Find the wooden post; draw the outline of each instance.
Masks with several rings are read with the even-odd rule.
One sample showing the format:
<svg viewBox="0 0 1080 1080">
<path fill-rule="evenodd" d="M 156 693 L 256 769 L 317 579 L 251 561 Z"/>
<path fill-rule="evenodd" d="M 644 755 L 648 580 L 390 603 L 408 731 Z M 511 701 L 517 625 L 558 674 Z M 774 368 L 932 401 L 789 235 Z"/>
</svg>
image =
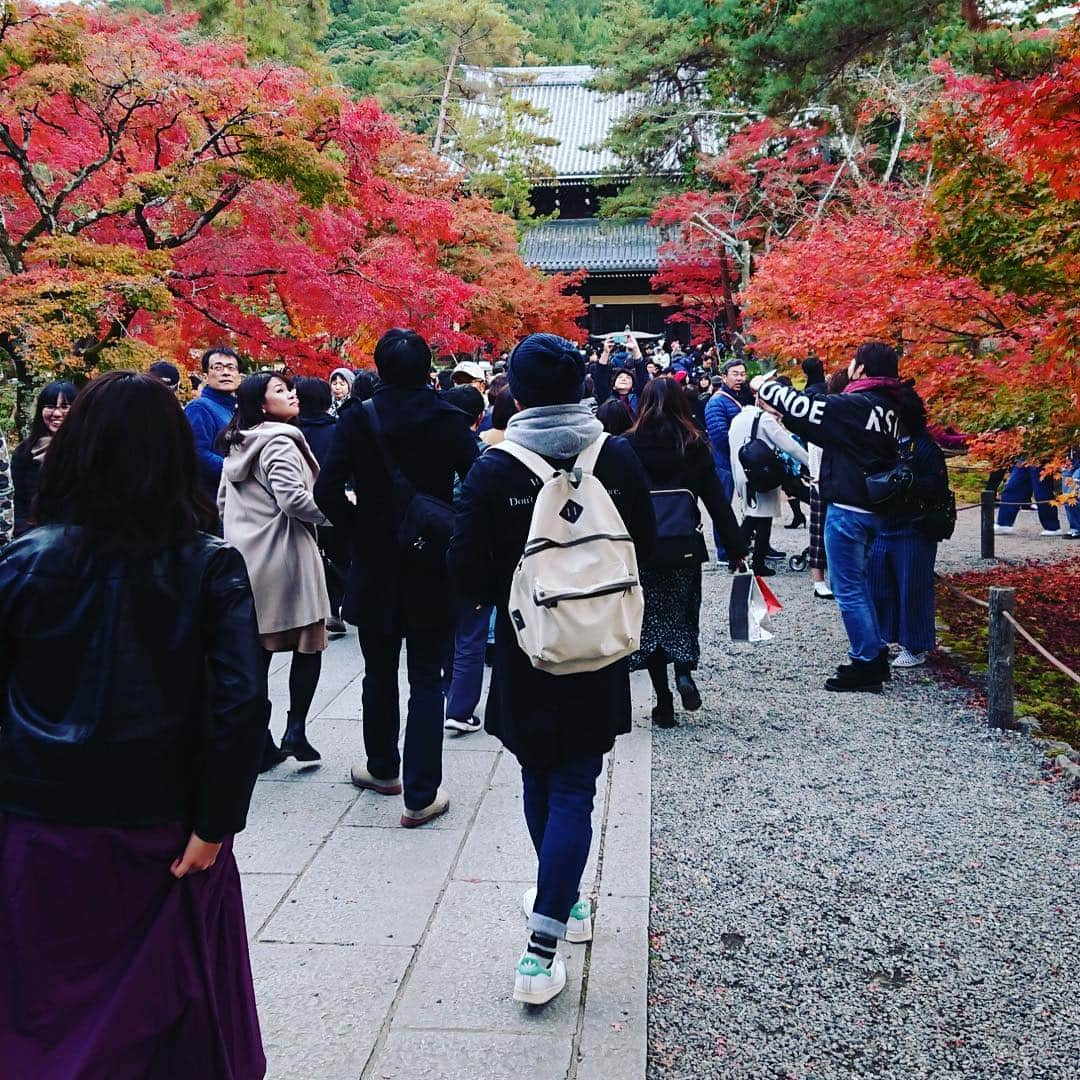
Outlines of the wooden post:
<svg viewBox="0 0 1080 1080">
<path fill-rule="evenodd" d="M 994 521 L 996 494 L 991 488 L 981 491 L 980 501 L 981 511 L 981 558 L 986 559 L 995 559 L 995 544 Z"/>
<path fill-rule="evenodd" d="M 1017 726 L 1014 708 L 1014 627 L 1003 615 L 1014 611 L 1015 589 L 992 587 L 989 591 L 989 645 L 987 689 L 988 693 L 988 717 L 990 725 L 997 728 L 1015 730 Z"/>
</svg>

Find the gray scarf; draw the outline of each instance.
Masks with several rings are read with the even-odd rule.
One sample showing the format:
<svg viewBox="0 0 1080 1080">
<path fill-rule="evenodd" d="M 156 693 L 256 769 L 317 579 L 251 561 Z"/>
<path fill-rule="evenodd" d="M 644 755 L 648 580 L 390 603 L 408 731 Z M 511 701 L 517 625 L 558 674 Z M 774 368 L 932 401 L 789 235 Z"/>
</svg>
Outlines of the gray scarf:
<svg viewBox="0 0 1080 1080">
<path fill-rule="evenodd" d="M 575 457 L 598 438 L 603 430 L 601 423 L 595 418 L 586 404 L 541 406 L 525 409 L 510 418 L 505 438 L 547 458 L 562 459 Z"/>
</svg>

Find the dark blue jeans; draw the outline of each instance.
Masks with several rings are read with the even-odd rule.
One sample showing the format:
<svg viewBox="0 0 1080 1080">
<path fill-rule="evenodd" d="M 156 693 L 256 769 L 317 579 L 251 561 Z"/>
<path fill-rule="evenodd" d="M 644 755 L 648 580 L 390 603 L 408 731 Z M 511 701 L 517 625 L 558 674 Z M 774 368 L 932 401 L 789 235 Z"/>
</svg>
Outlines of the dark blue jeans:
<svg viewBox="0 0 1080 1080">
<path fill-rule="evenodd" d="M 731 504 L 734 494 L 734 483 L 732 471 L 717 466 L 716 471 L 728 503 Z M 719 531 L 714 527 L 714 539 L 716 547 L 718 561 L 725 563 L 728 559 L 725 543 L 721 537 Z"/>
<path fill-rule="evenodd" d="M 884 644 L 870 590 L 868 576 L 870 552 L 885 523 L 885 517 L 872 513 L 859 513 L 830 503 L 825 522 L 825 544 L 831 584 L 849 640 L 851 658 L 863 661 L 876 660 Z"/>
<path fill-rule="evenodd" d="M 1019 505 L 1003 505 L 1031 502 L 1035 502 L 1039 520 L 1044 530 L 1056 531 L 1061 528 L 1057 508 L 1048 504 L 1054 496 L 1053 477 L 1042 478 L 1039 466 L 1013 466 L 1000 497 L 1003 504 L 998 508 L 997 523 L 1004 526 L 1013 526 L 1020 511 Z"/>
<path fill-rule="evenodd" d="M 467 719 L 475 714 L 481 697 L 484 671 L 484 657 L 487 644 L 492 609 L 489 605 L 477 608 L 475 604 L 467 603 L 460 606 L 455 634 L 452 673 L 447 692 L 446 717 L 461 720 Z"/>
<path fill-rule="evenodd" d="M 409 697 L 403 761 L 398 749 L 400 725 L 398 671 L 402 637 L 361 631 L 360 644 L 365 664 L 362 694 L 364 738 L 368 771 L 382 779 L 396 777 L 403 763 L 404 802 L 407 808 L 420 811 L 433 801 L 442 778 L 443 711 L 442 666 L 448 650 L 448 634 L 440 630 L 408 630 L 405 636 Z"/>
<path fill-rule="evenodd" d="M 591 818 L 596 791 L 596 782 L 603 765 L 603 756 L 588 756 L 570 761 L 549 769 L 537 770 L 522 766 L 525 818 L 539 862 L 536 900 L 528 929 L 559 938 L 564 936 L 570 911 L 578 899 L 581 880 L 588 859 L 592 837 Z"/>
</svg>

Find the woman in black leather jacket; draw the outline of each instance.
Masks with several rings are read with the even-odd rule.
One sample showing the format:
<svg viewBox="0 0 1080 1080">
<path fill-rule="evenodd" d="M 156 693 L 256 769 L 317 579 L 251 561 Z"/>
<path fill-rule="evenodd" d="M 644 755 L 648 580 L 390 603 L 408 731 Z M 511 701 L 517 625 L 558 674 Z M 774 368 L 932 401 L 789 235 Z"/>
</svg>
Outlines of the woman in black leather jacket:
<svg viewBox="0 0 1080 1080">
<path fill-rule="evenodd" d="M 253 995 L 238 871 L 231 850 L 232 835 L 243 829 L 265 734 L 265 681 L 252 596 L 243 560 L 235 550 L 203 532 L 213 518 L 200 492 L 192 433 L 173 394 L 158 379 L 114 371 L 85 387 L 51 445 L 39 481 L 36 528 L 0 553 L 0 946 L 7 972 L 0 985 L 0 1072 L 11 1077 L 142 1076 L 161 1078 L 260 1078 L 266 1071 Z"/>
</svg>

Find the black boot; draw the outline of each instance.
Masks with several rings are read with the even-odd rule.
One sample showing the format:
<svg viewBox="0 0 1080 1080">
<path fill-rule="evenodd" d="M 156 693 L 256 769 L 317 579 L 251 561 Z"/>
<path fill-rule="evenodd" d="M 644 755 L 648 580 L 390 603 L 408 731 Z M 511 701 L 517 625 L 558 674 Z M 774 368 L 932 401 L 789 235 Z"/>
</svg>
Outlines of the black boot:
<svg viewBox="0 0 1080 1080">
<path fill-rule="evenodd" d="M 793 513 L 793 519 L 791 523 L 785 526 L 785 529 L 792 530 L 802 528 L 806 523 L 806 518 L 801 507 L 801 503 L 795 499 L 789 499 L 788 501 Z"/>
<path fill-rule="evenodd" d="M 274 742 L 269 730 L 267 728 L 259 772 L 264 773 L 274 768 L 286 759 L 287 755 L 280 750 Z"/>
<path fill-rule="evenodd" d="M 702 702 L 700 693 L 690 673 L 677 673 L 676 680 L 676 687 L 680 695 L 683 707 L 687 711 L 695 711 L 701 708 Z"/>
<path fill-rule="evenodd" d="M 879 667 L 879 673 L 883 682 L 891 681 L 892 677 L 892 671 L 890 661 L 890 653 L 887 646 L 881 649 L 879 653 L 877 662 Z"/>
<path fill-rule="evenodd" d="M 879 693 L 883 689 L 879 661 L 862 661 L 854 659 L 850 665 L 841 665 L 837 670 L 837 675 L 825 682 L 825 690 L 836 692 L 868 692 Z"/>
<path fill-rule="evenodd" d="M 306 736 L 306 720 L 295 720 L 290 712 L 288 719 L 286 731 L 281 741 L 280 751 L 283 756 L 292 756 L 299 762 L 308 762 L 321 760 L 321 755 L 310 743 Z"/>
<path fill-rule="evenodd" d="M 652 722 L 656 727 L 665 728 L 673 728 L 676 724 L 672 696 L 669 692 L 666 696 L 658 696 L 658 701 L 652 712 Z"/>
</svg>

